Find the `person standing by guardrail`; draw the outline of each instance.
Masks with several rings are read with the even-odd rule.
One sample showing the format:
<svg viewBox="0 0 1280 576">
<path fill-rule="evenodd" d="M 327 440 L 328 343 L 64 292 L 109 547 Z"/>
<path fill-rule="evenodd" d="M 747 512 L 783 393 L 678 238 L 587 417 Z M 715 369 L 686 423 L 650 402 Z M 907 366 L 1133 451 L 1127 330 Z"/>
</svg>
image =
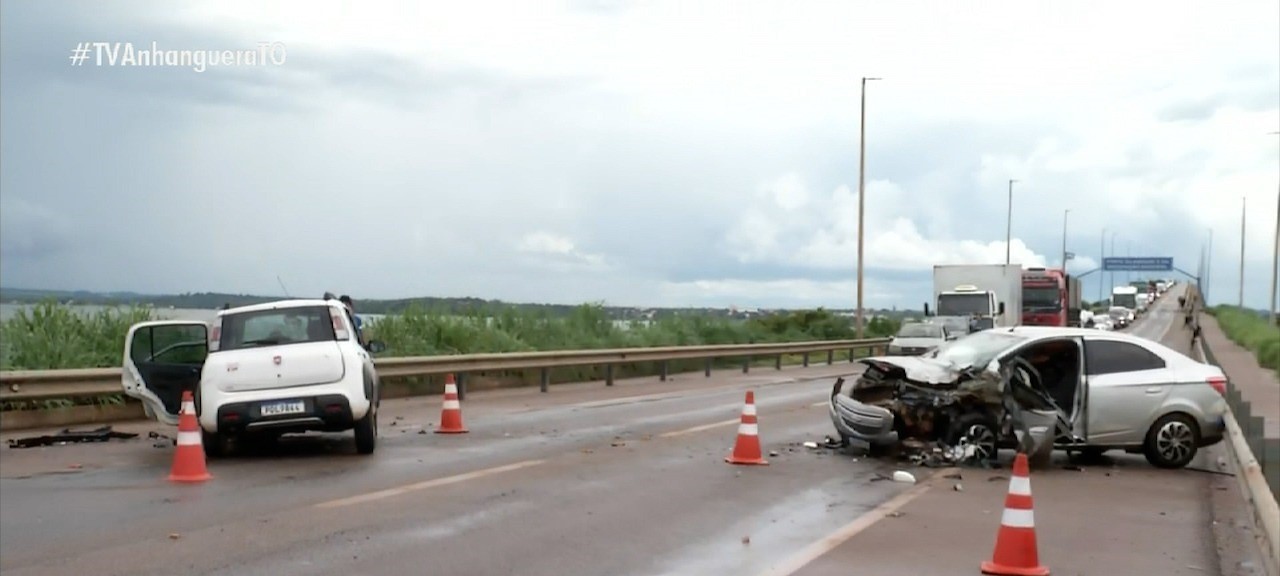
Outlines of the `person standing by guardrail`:
<svg viewBox="0 0 1280 576">
<path fill-rule="evenodd" d="M 353 322 L 358 342 L 363 346 L 365 342 L 362 329 L 362 320 L 356 313 L 352 298 L 348 295 L 343 294 L 339 299 L 347 308 Z"/>
</svg>

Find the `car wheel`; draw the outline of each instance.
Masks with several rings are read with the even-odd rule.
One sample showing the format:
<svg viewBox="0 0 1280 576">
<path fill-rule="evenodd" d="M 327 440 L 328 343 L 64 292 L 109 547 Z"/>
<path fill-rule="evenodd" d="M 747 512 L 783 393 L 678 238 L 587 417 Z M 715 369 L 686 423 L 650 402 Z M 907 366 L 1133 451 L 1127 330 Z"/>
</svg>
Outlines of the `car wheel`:
<svg viewBox="0 0 1280 576">
<path fill-rule="evenodd" d="M 976 413 L 969 413 L 961 416 L 952 422 L 947 439 L 948 446 L 958 446 L 963 442 L 976 447 L 975 461 L 993 461 L 997 458 L 999 436 L 997 423 L 987 415 Z"/>
<path fill-rule="evenodd" d="M 354 430 L 356 447 L 359 454 L 371 454 L 376 450 L 377 436 L 377 410 L 375 406 L 371 406 L 369 411 L 364 418 L 356 422 Z"/>
<path fill-rule="evenodd" d="M 1200 432 L 1196 423 L 1186 414 L 1169 414 L 1156 421 L 1148 432 L 1144 446 L 1144 455 L 1152 465 L 1162 468 L 1181 468 L 1187 466 L 1197 454 L 1200 437 Z"/>
</svg>

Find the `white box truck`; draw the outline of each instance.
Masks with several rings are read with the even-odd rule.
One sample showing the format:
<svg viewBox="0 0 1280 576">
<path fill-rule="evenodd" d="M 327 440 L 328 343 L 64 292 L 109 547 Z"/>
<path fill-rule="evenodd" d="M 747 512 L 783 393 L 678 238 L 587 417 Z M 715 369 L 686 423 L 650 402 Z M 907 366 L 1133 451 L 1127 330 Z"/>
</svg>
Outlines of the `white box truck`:
<svg viewBox="0 0 1280 576">
<path fill-rule="evenodd" d="M 1008 327 L 1020 325 L 1022 312 L 1022 266 L 1018 264 L 994 265 L 935 265 L 933 277 L 933 311 L 926 303 L 926 314 L 947 325 L 966 327 L 965 331 L 978 330 L 994 327 Z"/>
</svg>

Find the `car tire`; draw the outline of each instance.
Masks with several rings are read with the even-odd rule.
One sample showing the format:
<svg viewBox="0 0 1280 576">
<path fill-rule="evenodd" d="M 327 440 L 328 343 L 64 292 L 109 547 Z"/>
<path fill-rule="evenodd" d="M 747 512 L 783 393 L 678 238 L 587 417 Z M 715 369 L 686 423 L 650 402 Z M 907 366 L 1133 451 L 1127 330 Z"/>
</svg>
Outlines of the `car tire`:
<svg viewBox="0 0 1280 576">
<path fill-rule="evenodd" d="M 979 445 L 979 451 L 978 460 L 994 461 L 997 457 L 999 446 L 999 428 L 995 420 L 986 414 L 976 413 L 967 413 L 953 420 L 949 428 L 946 440 L 949 446 L 958 446 L 962 439 L 968 439 L 969 443 Z"/>
<path fill-rule="evenodd" d="M 1148 431 L 1144 445 L 1144 456 L 1153 466 L 1170 469 L 1182 468 L 1188 465 L 1197 454 L 1200 438 L 1200 430 L 1194 420 L 1185 414 L 1176 413 L 1166 415 L 1157 420 Z"/>
<path fill-rule="evenodd" d="M 364 455 L 372 454 L 375 451 L 377 442 L 377 412 L 376 405 L 371 405 L 369 410 L 365 417 L 355 423 L 354 432 L 356 448 L 358 453 Z"/>
</svg>

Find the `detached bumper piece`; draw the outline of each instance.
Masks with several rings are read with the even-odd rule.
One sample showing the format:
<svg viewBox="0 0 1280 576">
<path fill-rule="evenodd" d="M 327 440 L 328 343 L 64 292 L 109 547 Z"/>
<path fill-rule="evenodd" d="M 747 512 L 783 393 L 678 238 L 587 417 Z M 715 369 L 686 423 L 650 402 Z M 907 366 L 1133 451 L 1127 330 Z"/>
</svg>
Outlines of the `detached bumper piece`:
<svg viewBox="0 0 1280 576">
<path fill-rule="evenodd" d="M 8 443 L 10 448 L 25 448 L 73 443 L 107 442 L 112 439 L 131 439 L 137 437 L 136 433 L 115 432 L 110 425 L 95 429 L 83 431 L 73 431 L 69 429 L 64 429 L 57 434 L 14 439 L 10 439 Z"/>
</svg>

